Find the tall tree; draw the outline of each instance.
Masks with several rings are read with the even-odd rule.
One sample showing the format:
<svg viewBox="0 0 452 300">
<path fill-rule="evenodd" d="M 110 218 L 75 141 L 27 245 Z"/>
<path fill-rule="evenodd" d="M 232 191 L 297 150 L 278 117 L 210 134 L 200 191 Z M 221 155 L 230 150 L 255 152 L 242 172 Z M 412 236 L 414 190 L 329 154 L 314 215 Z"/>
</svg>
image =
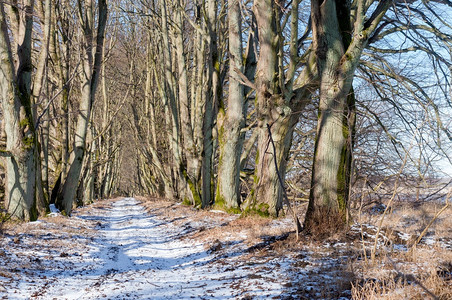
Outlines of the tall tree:
<svg viewBox="0 0 452 300">
<path fill-rule="evenodd" d="M 242 43 L 241 12 L 239 0 L 234 0 L 229 2 L 228 7 L 229 65 L 229 82 L 228 105 L 226 109 L 224 104 L 219 107 L 218 121 L 219 133 L 218 137 L 219 143 L 219 156 L 218 171 L 217 190 L 214 203 L 218 206 L 223 206 L 228 209 L 233 208 L 238 209 L 240 205 L 240 157 L 242 152 L 244 132 L 241 132 L 245 126 L 247 106 L 245 101 L 244 86 L 240 83 L 239 74 L 244 73 Z"/>
<path fill-rule="evenodd" d="M 33 117 L 31 92 L 32 60 L 31 54 L 32 50 L 33 10 L 34 1 L 23 1 L 23 7 L 9 6 L 10 20 L 13 41 L 10 43 L 4 3 L 0 3 L 0 21 L 1 27 L 0 36 L 1 66 L 0 79 L 6 136 L 7 140 L 6 149 L 2 154 L 6 156 L 6 206 L 11 216 L 24 220 L 35 220 L 37 216 L 35 196 L 36 192 L 36 156 L 37 146 L 35 126 Z M 13 48 L 18 50 L 13 52 Z"/>
<path fill-rule="evenodd" d="M 202 207 L 205 208 L 212 204 L 214 192 L 213 189 L 213 164 L 214 142 L 213 133 L 214 121 L 216 118 L 218 103 L 221 96 L 220 67 L 220 54 L 218 48 L 217 17 L 218 3 L 214 0 L 208 0 L 206 3 L 206 10 L 205 37 L 207 41 L 207 50 L 208 48 L 206 80 L 207 86 L 206 91 L 203 124 L 203 140 L 202 163 Z"/>
<path fill-rule="evenodd" d="M 70 126 L 70 116 L 69 112 L 72 81 L 73 74 L 71 75 L 72 69 L 77 69 L 78 66 L 71 65 L 72 55 L 76 53 L 73 51 L 72 42 L 76 28 L 76 20 L 71 19 L 71 6 L 68 0 L 62 0 L 61 3 L 54 3 L 52 8 L 53 12 L 52 33 L 50 49 L 50 53 L 54 69 L 53 71 L 56 75 L 57 81 L 57 88 L 61 91 L 60 110 L 58 113 L 60 121 L 58 131 L 61 135 L 57 138 L 62 144 L 57 148 L 61 149 L 57 162 L 60 180 L 64 182 L 67 175 L 69 162 Z M 56 186 L 55 189 L 58 190 L 60 186 Z"/>
<path fill-rule="evenodd" d="M 107 0 L 99 0 L 98 5 L 98 14 L 97 18 L 98 22 L 96 35 L 94 35 L 95 31 L 95 14 L 95 4 L 93 0 L 77 1 L 80 24 L 83 34 L 81 46 L 81 54 L 82 64 L 81 81 L 82 89 L 74 141 L 73 158 L 68 173 L 61 191 L 58 193 L 57 203 L 58 207 L 69 215 L 71 212 L 80 178 L 83 163 L 83 159 L 86 151 L 86 138 L 91 115 L 92 106 L 94 102 L 100 74 L 103 55 L 103 47 L 107 18 Z"/>
<path fill-rule="evenodd" d="M 353 77 L 363 50 L 392 3 L 390 0 L 382 1 L 344 1 L 326 0 L 326 1 L 311 1 L 311 13 L 313 32 L 313 45 L 317 59 L 317 65 L 320 81 L 319 120 L 318 120 L 309 204 L 305 221 L 305 228 L 309 231 L 321 230 L 325 232 L 332 226 L 342 226 L 346 223 L 349 192 L 351 160 L 350 156 L 353 145 L 354 117 L 354 97 L 352 87 Z"/>
<path fill-rule="evenodd" d="M 245 209 L 256 209 L 262 213 L 277 216 L 282 208 L 285 173 L 292 141 L 293 131 L 303 109 L 310 101 L 310 95 L 316 84 L 316 74 L 314 57 L 308 49 L 303 58 L 298 55 L 300 44 L 307 38 L 307 34 L 299 37 L 298 19 L 299 7 L 299 1 L 293 1 L 290 16 L 291 21 L 288 63 L 288 67 L 285 63 L 284 54 L 284 39 L 283 30 L 285 22 L 282 17 L 284 11 L 278 2 L 270 0 L 256 0 L 253 8 L 256 19 L 259 35 L 259 54 L 255 78 L 256 104 L 258 140 L 254 176 L 254 186 L 244 205 Z M 270 145 L 270 133 L 275 144 L 275 151 Z M 301 64 L 305 66 L 302 70 L 297 72 Z M 309 32 L 309 26 L 305 29 Z"/>
<path fill-rule="evenodd" d="M 1 84 L 3 110 L 7 143 L 6 148 L 2 153 L 6 158 L 7 179 L 6 188 L 6 205 L 10 214 L 14 217 L 25 220 L 32 220 L 36 218 L 38 213 L 45 213 L 47 205 L 42 188 L 40 154 L 38 138 L 36 127 L 39 123 L 37 112 L 37 104 L 41 99 L 41 95 L 47 62 L 50 32 L 50 1 L 41 2 L 40 13 L 42 29 L 37 44 L 33 44 L 34 25 L 33 18 L 35 11 L 35 3 L 31 0 L 25 1 L 16 1 L 10 4 L 0 3 L 1 16 L 0 47 L 2 59 L 0 80 Z M 40 56 L 33 62 L 32 47 L 40 47 Z M 37 66 L 35 73 L 33 65 Z"/>
</svg>

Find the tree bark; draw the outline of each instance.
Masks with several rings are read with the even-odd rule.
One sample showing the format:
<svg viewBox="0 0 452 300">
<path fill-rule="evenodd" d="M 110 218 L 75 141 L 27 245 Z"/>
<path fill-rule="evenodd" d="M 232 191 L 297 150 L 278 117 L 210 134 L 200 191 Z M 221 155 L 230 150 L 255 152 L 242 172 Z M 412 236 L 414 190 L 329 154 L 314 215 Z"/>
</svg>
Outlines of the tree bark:
<svg viewBox="0 0 452 300">
<path fill-rule="evenodd" d="M 172 154 L 173 161 L 172 161 L 171 166 L 173 173 L 172 179 L 173 183 L 173 191 L 171 197 L 179 195 L 179 191 L 177 187 L 181 184 L 182 175 L 180 171 L 180 166 L 182 165 L 181 150 L 181 139 L 179 117 L 180 116 L 178 107 L 176 101 L 176 82 L 173 71 L 173 58 L 170 43 L 170 37 L 168 27 L 167 4 L 166 0 L 162 0 L 160 3 L 160 7 L 162 24 L 162 31 L 163 51 L 161 52 L 162 56 L 165 80 L 163 82 L 163 96 L 166 113 L 168 132 L 168 139 Z"/>
<path fill-rule="evenodd" d="M 242 52 L 242 40 L 241 17 L 240 4 L 239 0 L 233 0 L 229 2 L 228 20 L 229 32 L 229 87 L 228 106 L 226 112 L 224 105 L 219 107 L 218 117 L 219 135 L 218 133 L 219 155 L 218 172 L 217 191 L 215 201 L 215 205 L 227 209 L 239 209 L 240 203 L 240 156 L 242 151 L 244 139 L 244 132 L 241 132 L 245 125 L 246 111 L 244 89 L 243 85 L 238 81 L 239 76 L 237 73 L 243 73 Z"/>
<path fill-rule="evenodd" d="M 355 15 L 351 19 L 349 4 L 332 0 L 311 2 L 311 15 L 313 27 L 313 43 L 317 59 L 317 63 L 320 80 L 320 94 L 319 113 L 309 203 L 305 221 L 305 229 L 312 232 L 330 234 L 345 226 L 347 218 L 348 199 L 351 171 L 351 158 L 353 146 L 353 136 L 355 119 L 354 96 L 352 89 L 353 76 L 359 61 L 362 51 L 367 44 L 368 40 L 389 7 L 392 1 L 381 1 L 366 21 L 366 1 L 362 0 L 356 2 Z M 347 20 L 354 20 L 353 25 Z"/>
<path fill-rule="evenodd" d="M 41 142 L 39 145 L 36 155 L 36 175 L 37 193 L 36 191 L 37 203 L 37 210 L 40 215 L 45 215 L 48 210 L 49 189 L 48 186 L 48 142 L 49 136 L 48 127 L 49 111 L 46 106 L 41 115 L 38 116 L 37 108 L 41 98 L 47 67 L 51 34 L 51 25 L 52 21 L 51 6 L 51 0 L 46 0 L 41 10 L 42 23 L 43 27 L 43 33 L 41 41 L 41 47 L 37 63 L 37 69 L 34 77 L 32 89 L 34 112 L 34 121 L 38 131 L 41 127 Z M 47 107 L 49 100 L 48 97 L 44 103 Z M 37 132 L 36 133 L 36 139 L 39 140 Z"/>
<path fill-rule="evenodd" d="M 187 186 L 188 194 L 192 203 L 200 202 L 201 196 L 197 187 L 198 185 L 200 169 L 200 163 L 198 158 L 196 157 L 198 152 L 194 139 L 194 132 L 192 124 L 192 115 L 194 115 L 194 110 L 190 111 L 191 109 L 190 97 L 188 85 L 188 74 L 185 51 L 184 50 L 184 40 L 183 31 L 184 25 L 182 12 L 181 10 L 185 9 L 183 1 L 179 1 L 180 7 L 176 13 L 176 19 L 178 23 L 175 30 L 175 44 L 177 53 L 178 69 L 179 78 L 178 79 L 178 95 L 180 107 L 181 133 L 182 133 L 184 161 L 183 165 L 181 166 Z M 194 98 L 192 98 L 191 102 L 194 102 Z"/>
<path fill-rule="evenodd" d="M 12 7 L 10 11 L 14 12 L 10 20 L 14 38 L 14 42 L 10 43 L 4 7 L 4 3 L 0 3 L 0 82 L 6 137 L 6 151 L 1 153 L 6 156 L 6 166 L 5 203 L 9 213 L 12 217 L 28 221 L 37 219 L 36 202 L 36 174 L 37 142 L 32 109 L 31 88 L 31 76 L 32 70 L 31 49 L 33 22 L 33 1 L 24 1 L 24 12 L 20 13 Z M 17 67 L 14 63 L 12 45 L 16 46 Z"/>
<path fill-rule="evenodd" d="M 208 85 L 206 98 L 203 122 L 203 140 L 202 163 L 202 168 L 201 172 L 202 180 L 202 200 L 201 207 L 205 208 L 212 204 L 214 192 L 213 189 L 212 163 L 214 147 L 213 146 L 213 132 L 214 120 L 216 119 L 217 107 L 221 92 L 220 81 L 220 60 L 217 43 L 217 13 L 218 3 L 214 0 L 207 0 L 206 32 L 206 36 L 208 48 L 209 49 L 207 62 L 208 70 L 206 81 Z"/>
<path fill-rule="evenodd" d="M 73 30 L 69 18 L 71 8 L 67 0 L 63 0 L 61 4 L 53 4 L 53 14 L 52 35 L 50 48 L 50 52 L 58 77 L 58 86 L 61 90 L 61 98 L 60 109 L 61 121 L 59 124 L 59 133 L 62 135 L 59 137 L 61 150 L 58 169 L 61 173 L 62 182 L 64 182 L 66 178 L 69 166 L 70 123 L 69 112 L 69 100 L 71 88 L 70 78 L 71 64 L 70 66 L 71 50 L 70 44 Z M 61 30 L 58 30 L 58 23 L 60 26 Z M 61 43 L 57 42 L 61 39 Z"/>
<path fill-rule="evenodd" d="M 244 205 L 243 210 L 254 210 L 263 215 L 278 216 L 282 206 L 283 188 L 279 181 L 274 160 L 275 155 L 281 177 L 284 181 L 288 158 L 292 140 L 293 130 L 304 107 L 310 100 L 310 88 L 315 80 L 307 66 L 296 80 L 300 82 L 293 85 L 295 74 L 294 70 L 298 59 L 295 51 L 292 49 L 290 59 L 291 61 L 287 80 L 285 77 L 282 60 L 278 53 L 282 53 L 283 49 L 282 42 L 283 38 L 280 26 L 280 7 L 275 1 L 267 0 L 260 0 L 255 2 L 254 9 L 259 35 L 259 55 L 255 79 L 257 124 L 258 136 L 255 173 L 254 178 L 254 186 Z M 297 38 L 298 30 L 296 22 L 294 22 L 291 30 L 292 42 Z M 275 153 L 269 143 L 270 141 L 267 126 L 269 124 L 275 145 Z M 293 14 L 297 16 L 298 8 L 298 2 L 294 2 Z"/>
<path fill-rule="evenodd" d="M 103 55 L 103 47 L 107 17 L 107 0 L 99 0 L 99 11 L 97 31 L 94 58 L 93 63 L 93 55 L 94 39 L 93 35 L 94 29 L 94 4 L 92 0 L 88 0 L 83 3 L 79 2 L 80 12 L 80 19 L 82 20 L 83 38 L 82 49 L 83 53 L 81 78 L 82 84 L 81 99 L 77 121 L 74 141 L 73 160 L 71 164 L 62 190 L 57 199 L 57 204 L 60 209 L 65 211 L 66 215 L 70 215 L 75 197 L 80 178 L 85 153 L 87 129 L 91 116 L 91 110 L 95 97 Z"/>
</svg>

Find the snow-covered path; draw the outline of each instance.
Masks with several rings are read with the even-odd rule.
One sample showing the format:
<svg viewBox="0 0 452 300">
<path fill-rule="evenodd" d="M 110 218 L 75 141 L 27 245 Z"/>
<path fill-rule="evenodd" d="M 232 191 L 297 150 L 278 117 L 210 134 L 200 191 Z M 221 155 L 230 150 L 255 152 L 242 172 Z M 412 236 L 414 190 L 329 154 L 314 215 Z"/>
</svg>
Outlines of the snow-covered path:
<svg viewBox="0 0 452 300">
<path fill-rule="evenodd" d="M 109 208 L 90 210 L 91 214 L 83 214 L 76 217 L 89 222 L 96 222 L 99 233 L 92 240 L 86 253 L 74 253 L 58 257 L 62 264 L 65 260 L 73 261 L 70 269 L 64 268 L 49 271 L 49 267 L 37 270 L 33 280 L 19 280 L 16 288 L 7 295 L 7 299 L 23 299 L 32 297 L 36 299 L 211 299 L 233 299 L 248 296 L 255 298 L 271 298 L 280 296 L 283 292 L 284 279 L 277 282 L 271 279 L 285 277 L 281 274 L 274 274 L 280 270 L 267 269 L 266 274 L 256 274 L 256 268 L 238 267 L 215 263 L 213 255 L 199 242 L 193 241 L 189 242 L 174 238 L 180 235 L 183 229 L 148 214 L 138 201 L 132 198 L 127 198 L 114 202 Z M 240 290 L 237 284 L 240 280 Z"/>
</svg>

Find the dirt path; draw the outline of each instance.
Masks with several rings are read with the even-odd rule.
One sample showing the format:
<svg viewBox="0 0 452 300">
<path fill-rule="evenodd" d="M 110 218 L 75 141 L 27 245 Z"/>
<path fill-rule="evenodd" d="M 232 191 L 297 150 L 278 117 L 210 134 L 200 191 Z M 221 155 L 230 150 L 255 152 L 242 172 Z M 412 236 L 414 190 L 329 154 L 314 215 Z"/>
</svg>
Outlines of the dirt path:
<svg viewBox="0 0 452 300">
<path fill-rule="evenodd" d="M 417 258 L 410 254 L 402 235 L 396 232 L 382 236 L 378 240 L 380 263 L 371 268 L 362 260 L 363 246 L 368 254 L 375 241 L 376 226 L 372 225 L 354 226 L 343 235 L 319 242 L 302 235 L 298 241 L 291 232 L 292 222 L 288 217 L 275 220 L 250 216 L 243 218 L 218 211 L 198 210 L 169 201 L 152 198 L 137 200 L 132 197 L 101 201 L 75 211 L 71 218 L 54 213 L 35 222 L 23 223 L 7 223 L 0 237 L 0 299 L 265 299 L 351 299 L 353 290 L 351 284 L 382 282 L 379 278 L 388 278 L 392 273 L 407 279 L 405 290 L 416 286 L 418 295 L 447 294 L 450 272 L 450 236 L 429 237 L 417 247 Z M 429 294 L 423 287 L 430 283 L 428 278 L 419 286 L 424 274 L 440 274 L 432 279 L 442 284 L 430 287 Z M 355 291 L 358 299 L 373 293 L 363 288 Z"/>
<path fill-rule="evenodd" d="M 8 299 L 138 299 L 212 299 L 228 299 L 249 296 L 260 298 L 278 298 L 284 292 L 285 275 L 281 273 L 279 268 L 273 270 L 249 266 L 245 264 L 229 265 L 215 263 L 214 255 L 206 249 L 200 241 L 187 242 L 176 238 L 184 229 L 146 213 L 138 201 L 132 198 L 125 198 L 105 207 L 93 208 L 72 218 L 64 218 L 76 230 L 64 236 L 57 237 L 44 234 L 47 222 L 38 222 L 35 226 L 41 227 L 42 233 L 23 235 L 19 243 L 26 245 L 38 237 L 47 236 L 49 240 L 68 239 L 73 242 L 73 248 L 69 244 L 63 249 L 47 248 L 46 241 L 42 241 L 44 247 L 35 250 L 31 259 L 28 255 L 27 260 L 35 260 L 38 267 L 26 266 L 25 256 L 22 267 L 19 259 L 16 269 L 10 267 L 10 281 L 5 282 L 6 289 L 0 295 Z M 93 221 L 98 231 L 89 238 L 89 234 L 77 234 L 77 229 L 87 223 L 93 225 Z M 84 240 L 87 244 L 77 244 Z M 6 248 L 9 253 L 14 250 Z M 0 272 L 0 284 L 2 279 Z"/>
</svg>

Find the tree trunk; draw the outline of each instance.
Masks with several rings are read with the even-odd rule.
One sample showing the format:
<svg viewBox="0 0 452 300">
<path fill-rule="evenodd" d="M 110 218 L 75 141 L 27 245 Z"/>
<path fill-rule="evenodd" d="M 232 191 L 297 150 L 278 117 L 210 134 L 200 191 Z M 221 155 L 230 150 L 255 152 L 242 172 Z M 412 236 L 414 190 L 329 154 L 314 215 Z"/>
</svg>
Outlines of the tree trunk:
<svg viewBox="0 0 452 300">
<path fill-rule="evenodd" d="M 229 30 L 229 89 L 228 106 L 226 112 L 224 105 L 220 106 L 218 114 L 218 120 L 219 132 L 218 136 L 219 152 L 217 191 L 215 201 L 215 205 L 227 209 L 239 209 L 240 203 L 240 156 L 243 148 L 244 134 L 242 131 L 245 125 L 246 115 L 244 88 L 239 82 L 237 72 L 243 73 L 242 56 L 242 42 L 241 17 L 240 4 L 239 0 L 234 0 L 229 2 L 228 18 Z"/>
<path fill-rule="evenodd" d="M 61 151 L 57 169 L 60 171 L 62 181 L 64 182 L 68 172 L 69 154 L 69 134 L 70 130 L 69 125 L 69 99 L 71 87 L 70 78 L 70 67 L 71 50 L 70 46 L 71 40 L 70 32 L 71 32 L 69 16 L 71 10 L 67 0 L 63 0 L 61 4 L 53 4 L 52 15 L 53 19 L 52 26 L 52 31 L 50 47 L 50 54 L 55 67 L 58 79 L 58 87 L 61 91 L 61 100 L 59 113 L 61 116 L 61 122 L 59 123 L 60 143 L 60 147 Z M 53 193 L 57 191 L 52 191 Z"/>
<path fill-rule="evenodd" d="M 41 15 L 43 19 L 43 35 L 41 41 L 41 47 L 37 63 L 37 69 L 34 78 L 32 90 L 33 100 L 33 106 L 35 107 L 34 118 L 38 131 L 41 126 L 41 143 L 36 154 L 36 177 L 37 190 L 36 194 L 37 202 L 37 210 L 40 215 L 45 215 L 48 210 L 49 189 L 48 186 L 48 140 L 49 136 L 48 127 L 49 111 L 47 105 L 44 108 L 43 114 L 38 116 L 37 112 L 38 104 L 39 104 L 44 84 L 45 73 L 47 68 L 51 30 L 52 17 L 51 12 L 51 0 L 46 0 L 42 8 Z M 46 105 L 50 99 L 46 99 L 45 103 Z M 36 135 L 37 140 L 40 139 Z"/>
<path fill-rule="evenodd" d="M 199 172 L 200 166 L 198 157 L 196 158 L 197 151 L 194 139 L 194 134 L 193 127 L 191 122 L 194 111 L 190 112 L 191 104 L 189 100 L 190 96 L 188 86 L 188 75 L 186 57 L 184 50 L 184 44 L 183 31 L 184 25 L 182 11 L 181 11 L 184 7 L 183 1 L 179 1 L 181 7 L 176 14 L 176 19 L 178 23 L 176 27 L 175 38 L 176 49 L 177 53 L 178 69 L 179 78 L 178 79 L 178 94 L 180 106 L 180 110 L 181 130 L 184 150 L 183 153 L 185 157 L 184 161 L 183 170 L 188 192 L 188 194 L 192 203 L 200 202 L 201 195 L 200 197 L 199 191 L 196 187 L 199 179 Z M 193 97 L 191 102 L 194 102 Z"/>
<path fill-rule="evenodd" d="M 170 37 L 168 29 L 167 2 L 162 0 L 160 6 L 162 25 L 162 31 L 163 51 L 161 52 L 163 61 L 164 73 L 165 78 L 163 86 L 163 96 L 166 113 L 168 132 L 168 139 L 172 154 L 173 161 L 172 161 L 171 166 L 173 173 L 172 179 L 173 183 L 173 196 L 179 196 L 179 191 L 177 186 L 181 184 L 182 175 L 180 171 L 180 166 L 182 165 L 181 152 L 181 139 L 179 117 L 179 110 L 176 101 L 176 81 L 173 72 L 173 58 L 170 43 Z"/>
<path fill-rule="evenodd" d="M 282 207 L 284 183 L 287 163 L 292 140 L 293 130 L 303 109 L 310 101 L 311 88 L 315 83 L 316 76 L 311 71 L 311 65 L 310 60 L 295 82 L 296 65 L 299 63 L 297 54 L 298 50 L 298 1 L 293 1 L 292 6 L 292 16 L 293 20 L 291 28 L 290 59 L 288 71 L 284 73 L 284 63 L 280 54 L 283 50 L 283 36 L 280 22 L 281 8 L 275 1 L 267 0 L 255 1 L 254 10 L 259 31 L 259 55 L 255 79 L 258 140 L 254 177 L 254 187 L 243 206 L 245 210 L 253 210 L 262 215 L 278 216 Z M 267 126 L 269 126 L 275 146 L 275 152 L 270 144 L 270 138 Z"/>
<path fill-rule="evenodd" d="M 214 121 L 216 117 L 217 107 L 221 92 L 220 81 L 220 60 L 217 43 L 217 13 L 218 3 L 214 0 L 208 0 L 207 3 L 206 30 L 206 37 L 209 50 L 207 62 L 208 68 L 207 76 L 206 80 L 208 88 L 205 92 L 207 93 L 206 97 L 203 128 L 203 140 L 202 163 L 202 169 L 201 173 L 202 179 L 202 209 L 212 204 L 212 197 L 214 193 L 213 188 L 212 163 L 214 147 L 213 146 L 213 131 Z"/>
<path fill-rule="evenodd" d="M 83 198 L 79 201 L 82 206 L 87 205 L 93 203 L 96 193 L 95 186 L 96 188 L 96 178 L 98 178 L 98 170 L 99 166 L 97 164 L 99 160 L 98 154 L 99 150 L 97 147 L 97 139 L 93 139 L 96 135 L 94 127 L 94 123 L 90 122 L 88 130 L 87 143 L 87 156 L 84 165 L 85 172 L 82 172 L 86 175 L 82 177 L 83 185 Z"/>
<path fill-rule="evenodd" d="M 32 111 L 31 84 L 32 63 L 31 58 L 31 47 L 33 23 L 32 17 L 33 13 L 33 1 L 26 1 L 23 14 L 12 8 L 13 14 L 10 23 L 13 28 L 14 44 L 10 43 L 4 8 L 4 4 L 0 2 L 0 57 L 1 61 L 0 68 L 0 85 L 7 142 L 6 151 L 2 151 L 2 156 L 6 156 L 6 166 L 5 203 L 9 213 L 12 217 L 24 220 L 33 220 L 37 219 L 36 202 L 36 158 L 37 144 L 35 128 Z M 17 46 L 18 51 L 17 56 L 18 65 L 16 70 L 11 45 Z"/>
<path fill-rule="evenodd" d="M 368 40 L 389 7 L 392 1 L 381 1 L 369 19 L 373 22 L 366 21 L 364 1 L 358 1 L 354 18 L 350 17 L 350 8 L 344 3 L 331 0 L 325 1 L 312 1 L 311 14 L 313 26 L 313 43 L 317 59 L 318 72 L 320 77 L 320 91 L 319 114 L 315 147 L 309 203 L 305 221 L 305 229 L 316 234 L 330 234 L 346 226 L 351 168 L 351 159 L 353 144 L 353 137 L 355 118 L 354 95 L 352 89 L 353 76 L 363 49 L 367 44 Z M 351 19 L 356 23 L 351 24 Z M 353 40 L 351 35 L 353 31 Z"/>
<path fill-rule="evenodd" d="M 81 99 L 77 121 L 74 141 L 73 160 L 69 169 L 62 191 L 58 194 L 57 204 L 61 210 L 64 210 L 66 214 L 70 215 L 79 183 L 82 166 L 85 153 L 87 129 L 91 116 L 91 109 L 94 102 L 103 56 L 103 47 L 107 17 L 107 4 L 106 0 L 99 0 L 99 11 L 95 50 L 93 63 L 93 50 L 94 44 L 93 40 L 94 24 L 94 4 L 92 0 L 87 0 L 85 5 L 80 4 L 79 7 L 86 10 L 79 12 L 83 21 L 82 27 L 84 36 L 82 46 L 83 55 L 81 79 L 82 83 Z"/>
<path fill-rule="evenodd" d="M 71 9 L 68 0 L 63 0 L 61 5 L 53 4 L 53 14 L 52 31 L 50 47 L 50 54 L 55 66 L 55 71 L 58 76 L 58 88 L 61 89 L 61 98 L 59 114 L 61 115 L 61 121 L 58 125 L 58 130 L 61 150 L 56 168 L 59 172 L 58 179 L 52 189 L 51 198 L 50 202 L 61 201 L 61 196 L 59 201 L 58 196 L 62 191 L 63 185 L 67 178 L 69 167 L 69 137 L 70 129 L 69 99 L 71 87 L 70 78 L 70 59 L 71 55 L 70 40 L 70 11 Z M 59 42 L 61 38 L 61 43 Z"/>
<path fill-rule="evenodd" d="M 195 66 L 193 69 L 192 80 L 192 101 L 191 105 L 192 109 L 192 119 L 191 117 L 193 131 L 194 147 L 195 155 L 193 163 L 193 182 L 187 182 L 194 198 L 194 206 L 201 205 L 202 192 L 201 183 L 202 153 L 203 143 L 203 121 L 206 98 L 206 79 L 204 75 L 205 71 L 205 67 L 206 45 L 205 40 L 200 32 L 196 32 L 194 44 L 195 53 L 193 58 Z M 201 19 L 201 16 L 197 16 L 197 19 Z"/>
</svg>

